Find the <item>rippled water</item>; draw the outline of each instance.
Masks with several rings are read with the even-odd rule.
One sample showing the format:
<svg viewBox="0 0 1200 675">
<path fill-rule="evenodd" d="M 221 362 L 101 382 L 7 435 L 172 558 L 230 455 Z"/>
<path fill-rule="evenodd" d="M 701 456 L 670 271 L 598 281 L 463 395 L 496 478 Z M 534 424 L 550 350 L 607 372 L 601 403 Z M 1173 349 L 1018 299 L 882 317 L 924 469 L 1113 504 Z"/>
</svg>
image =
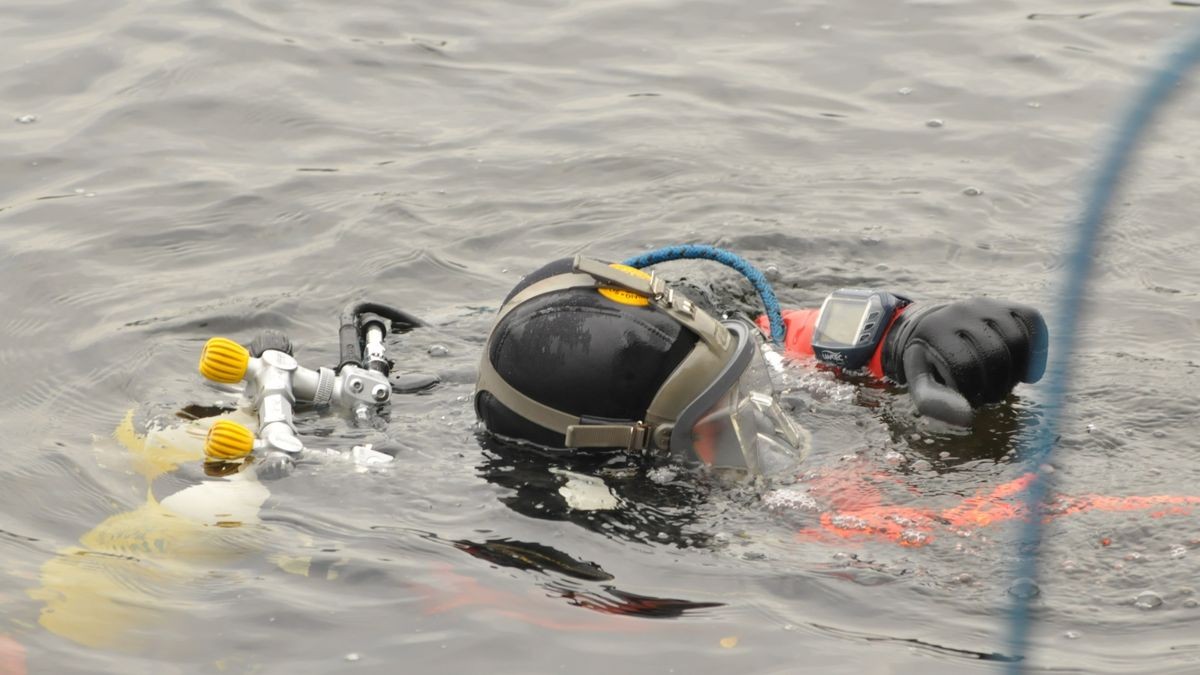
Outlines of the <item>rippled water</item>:
<svg viewBox="0 0 1200 675">
<path fill-rule="evenodd" d="M 717 243 L 777 272 L 784 305 L 811 305 L 837 286 L 876 285 L 939 299 L 984 294 L 1052 307 L 1070 222 L 1109 125 L 1162 53 L 1200 14 L 1186 2 L 713 2 L 669 0 L 570 3 L 186 1 L 156 2 L 8 0 L 0 12 L 0 144 L 1 422 L 0 554 L 4 559 L 0 664 L 23 649 L 31 672 L 578 672 L 999 672 L 1009 592 L 1034 592 L 1008 578 L 1015 559 L 1009 527 L 939 534 L 925 546 L 800 538 L 827 507 L 804 491 L 813 475 L 879 473 L 889 500 L 941 509 L 1019 476 L 1020 423 L 1038 411 L 1036 386 L 986 414 L 971 437 L 920 424 L 902 392 L 845 384 L 797 366 L 787 375 L 815 443 L 804 477 L 772 494 L 669 468 L 658 472 L 554 466 L 602 476 L 627 506 L 615 513 L 568 510 L 548 464 L 479 441 L 469 403 L 479 348 L 498 302 L 520 275 L 548 260 L 582 251 L 614 259 L 669 242 Z M 1070 495 L 1197 495 L 1200 278 L 1196 271 L 1197 92 L 1180 96 L 1147 145 L 1105 240 L 1056 470 Z M 248 340 L 265 327 L 286 330 L 313 366 L 336 360 L 335 315 L 346 301 L 364 298 L 397 304 L 433 324 L 394 341 L 401 369 L 440 374 L 434 391 L 396 399 L 385 437 L 312 412 L 300 419 L 309 445 L 345 450 L 365 438 L 400 450 L 388 472 L 361 474 L 335 458 L 315 460 L 271 487 L 261 526 L 184 533 L 146 502 L 147 485 L 111 434 L 130 409 L 140 425 L 221 397 L 194 375 L 199 346 L 213 333 Z M 1058 672 L 1187 672 L 1200 668 L 1196 516 L 1139 512 L 1087 513 L 1055 521 L 1045 550 L 1033 665 Z M 76 603 L 114 634 L 91 642 L 38 624 L 55 594 L 87 594 L 47 575 L 59 565 L 96 573 L 116 602 Z M 744 309 L 750 292 L 721 269 L 679 263 L 665 269 Z M 203 479 L 194 463 L 153 481 L 157 498 Z M 97 553 L 93 527 L 120 543 Z M 185 552 L 169 566 L 156 555 Z"/>
</svg>

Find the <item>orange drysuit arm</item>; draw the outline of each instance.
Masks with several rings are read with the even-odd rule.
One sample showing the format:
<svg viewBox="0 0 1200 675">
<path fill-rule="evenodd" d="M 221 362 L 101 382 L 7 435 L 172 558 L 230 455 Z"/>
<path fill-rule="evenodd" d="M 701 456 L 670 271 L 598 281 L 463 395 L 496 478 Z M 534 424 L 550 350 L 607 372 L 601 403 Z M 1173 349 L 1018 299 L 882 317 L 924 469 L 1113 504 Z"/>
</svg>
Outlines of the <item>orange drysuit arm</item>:
<svg viewBox="0 0 1200 675">
<path fill-rule="evenodd" d="M 817 308 L 782 310 L 785 330 L 785 336 L 783 347 L 786 354 L 794 358 L 811 358 L 815 356 L 812 347 L 812 335 L 819 313 Z M 885 376 L 882 365 L 882 350 L 895 319 L 907 308 L 902 306 L 892 315 L 884 335 L 865 368 L 875 377 L 882 380 Z M 769 331 L 769 322 L 766 316 L 760 316 L 756 322 L 763 331 Z"/>
</svg>

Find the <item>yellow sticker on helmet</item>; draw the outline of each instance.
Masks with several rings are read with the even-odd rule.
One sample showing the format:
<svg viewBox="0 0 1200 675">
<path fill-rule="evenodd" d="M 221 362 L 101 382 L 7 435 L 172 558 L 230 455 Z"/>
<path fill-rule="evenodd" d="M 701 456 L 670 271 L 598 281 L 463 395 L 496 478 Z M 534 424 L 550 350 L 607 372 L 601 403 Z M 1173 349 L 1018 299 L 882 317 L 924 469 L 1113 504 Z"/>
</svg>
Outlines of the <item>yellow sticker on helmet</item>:
<svg viewBox="0 0 1200 675">
<path fill-rule="evenodd" d="M 617 303 L 633 306 L 648 306 L 651 301 L 645 296 L 626 289 L 607 287 L 602 287 L 597 290 L 605 297 Z M 641 270 L 622 264 L 612 263 L 610 267 L 628 272 L 636 276 L 649 280 L 651 275 Z"/>
</svg>

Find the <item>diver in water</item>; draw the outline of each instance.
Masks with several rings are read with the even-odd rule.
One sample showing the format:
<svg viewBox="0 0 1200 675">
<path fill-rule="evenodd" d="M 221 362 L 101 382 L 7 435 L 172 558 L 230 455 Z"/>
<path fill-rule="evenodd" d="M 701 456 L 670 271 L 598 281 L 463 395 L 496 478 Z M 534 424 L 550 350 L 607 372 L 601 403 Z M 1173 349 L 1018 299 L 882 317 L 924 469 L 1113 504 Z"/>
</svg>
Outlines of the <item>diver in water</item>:
<svg viewBox="0 0 1200 675">
<path fill-rule="evenodd" d="M 505 299 L 485 346 L 473 403 L 486 433 L 485 450 L 497 458 L 484 465 L 485 478 L 521 490 L 538 491 L 537 511 L 521 510 L 537 518 L 568 518 L 592 527 L 596 521 L 568 502 L 566 510 L 547 508 L 560 468 L 537 480 L 532 451 L 557 457 L 556 465 L 572 466 L 586 459 L 634 462 L 643 457 L 735 469 L 752 474 L 782 474 L 804 456 L 806 434 L 790 417 L 770 380 L 771 362 L 779 360 L 757 327 L 742 319 L 720 320 L 659 278 L 629 267 L 579 258 L 551 262 L 523 279 Z M 1049 331 L 1040 313 L 1031 307 L 981 297 L 944 303 L 917 302 L 883 291 L 844 289 L 830 294 L 820 308 L 783 311 L 785 354 L 815 359 L 843 371 L 862 371 L 907 387 L 919 413 L 963 428 L 971 425 L 979 408 L 1004 401 L 1018 384 L 1037 382 L 1045 372 Z M 763 495 L 766 505 L 820 510 L 818 521 L 795 533 L 800 540 L 835 542 L 851 539 L 883 539 L 905 546 L 924 546 L 942 532 L 961 533 L 1027 516 L 1019 497 L 1034 476 L 1029 472 L 949 503 L 937 499 L 926 505 L 888 502 L 894 477 L 852 464 L 806 471 L 802 491 L 774 490 Z M 1187 515 L 1200 506 L 1200 495 L 1120 495 L 1055 495 L 1046 502 L 1045 518 L 1095 511 Z M 632 531 L 670 525 L 663 539 L 681 546 L 702 544 L 701 538 L 680 535 L 690 512 L 654 507 L 670 515 L 648 523 L 640 514 L 621 515 L 611 499 L 607 518 Z M 687 487 L 662 496 L 669 501 L 690 501 Z M 570 481 L 557 492 L 570 494 Z"/>
<path fill-rule="evenodd" d="M 551 454 L 616 452 L 701 461 L 709 466 L 745 469 L 754 474 L 772 474 L 795 464 L 804 449 L 804 433 L 781 406 L 770 377 L 769 355 L 762 332 L 747 320 L 719 320 L 660 278 L 632 268 L 579 257 L 551 262 L 524 278 L 505 299 L 485 346 L 474 400 L 477 414 L 488 434 L 498 439 Z M 797 357 L 812 357 L 846 372 L 865 369 L 876 377 L 907 386 L 922 414 L 967 427 L 976 408 L 1004 400 L 1019 382 L 1035 382 L 1044 374 L 1048 330 L 1040 313 L 1031 307 L 981 297 L 947 303 L 916 302 L 887 292 L 843 289 L 830 295 L 821 308 L 785 311 L 785 353 Z"/>
</svg>

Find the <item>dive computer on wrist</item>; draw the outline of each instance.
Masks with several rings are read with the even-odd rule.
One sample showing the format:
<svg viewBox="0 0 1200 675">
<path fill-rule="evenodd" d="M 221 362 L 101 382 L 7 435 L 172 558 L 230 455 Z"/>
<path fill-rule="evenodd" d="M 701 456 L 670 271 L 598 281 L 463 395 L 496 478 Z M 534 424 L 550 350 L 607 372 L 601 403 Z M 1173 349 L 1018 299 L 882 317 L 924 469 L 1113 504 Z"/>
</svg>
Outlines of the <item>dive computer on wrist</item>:
<svg viewBox="0 0 1200 675">
<path fill-rule="evenodd" d="M 821 307 L 813 330 L 811 344 L 815 357 L 822 362 L 848 370 L 856 370 L 866 365 L 882 340 L 896 310 L 910 303 L 909 299 L 884 291 L 869 289 L 839 289 L 828 296 Z"/>
</svg>

